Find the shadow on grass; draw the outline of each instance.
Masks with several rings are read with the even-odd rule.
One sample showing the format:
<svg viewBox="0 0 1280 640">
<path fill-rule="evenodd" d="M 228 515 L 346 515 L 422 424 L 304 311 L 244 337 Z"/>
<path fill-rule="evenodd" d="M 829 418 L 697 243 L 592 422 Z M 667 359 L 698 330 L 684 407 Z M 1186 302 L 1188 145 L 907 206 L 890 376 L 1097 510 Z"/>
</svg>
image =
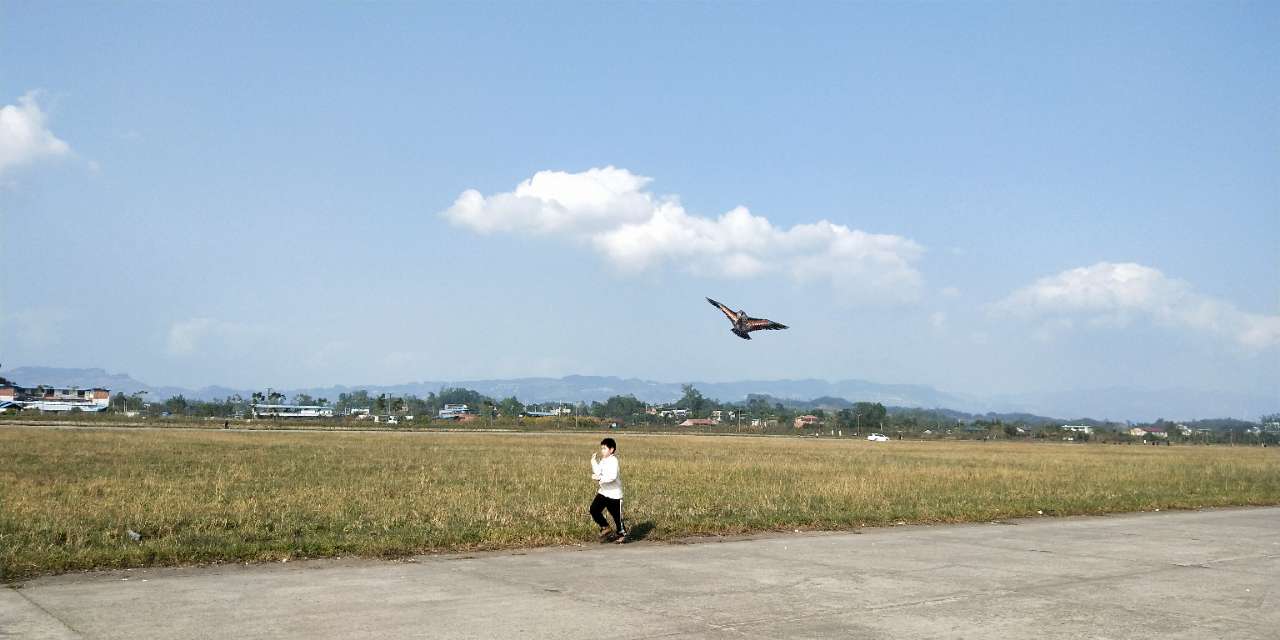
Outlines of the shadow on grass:
<svg viewBox="0 0 1280 640">
<path fill-rule="evenodd" d="M 627 533 L 627 542 L 634 542 L 643 540 L 655 529 L 655 524 L 651 521 L 646 521 L 632 526 Z"/>
</svg>

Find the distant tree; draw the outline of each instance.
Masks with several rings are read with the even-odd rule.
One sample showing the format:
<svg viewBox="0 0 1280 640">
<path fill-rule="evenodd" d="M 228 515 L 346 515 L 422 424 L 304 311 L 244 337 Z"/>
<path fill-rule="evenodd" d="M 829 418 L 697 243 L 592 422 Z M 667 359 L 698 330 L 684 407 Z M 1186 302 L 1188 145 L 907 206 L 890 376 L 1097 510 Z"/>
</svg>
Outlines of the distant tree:
<svg viewBox="0 0 1280 640">
<path fill-rule="evenodd" d="M 477 408 L 486 403 L 491 404 L 495 404 L 493 400 L 474 390 L 459 388 L 447 388 L 441 390 L 438 399 L 441 405 L 446 404 L 466 404 L 473 408 Z"/>
<path fill-rule="evenodd" d="M 315 404 L 314 398 L 308 394 L 303 393 L 295 394 L 293 402 L 297 405 L 302 405 L 309 406 Z"/>
<path fill-rule="evenodd" d="M 372 401 L 367 390 L 358 390 L 350 393 L 343 392 L 339 394 L 335 408 L 341 411 L 348 411 L 352 409 L 368 409 L 372 406 Z"/>
<path fill-rule="evenodd" d="M 746 405 L 746 409 L 748 413 L 754 416 L 759 417 L 769 414 L 772 410 L 770 406 L 768 397 L 754 394 L 748 396 Z"/>
<path fill-rule="evenodd" d="M 837 411 L 835 415 L 835 421 L 837 426 L 841 428 L 850 428 L 854 427 L 856 422 L 854 413 L 852 409 L 846 408 Z"/>
<path fill-rule="evenodd" d="M 185 415 L 189 404 L 183 395 L 179 394 L 171 397 L 164 402 L 164 410 L 168 412 L 172 415 Z"/>
<path fill-rule="evenodd" d="M 915 432 L 919 430 L 919 425 L 918 418 L 914 415 L 909 414 L 901 416 L 889 416 L 893 421 L 899 430 L 909 432 Z"/>
<path fill-rule="evenodd" d="M 230 404 L 228 400 L 224 399 L 215 399 L 210 401 L 192 400 L 187 401 L 187 406 L 184 413 L 187 415 L 201 417 L 222 417 L 230 414 Z"/>
<path fill-rule="evenodd" d="M 244 401 L 242 397 L 238 394 L 234 394 L 225 399 L 225 408 L 222 415 L 226 417 L 232 417 L 243 411 Z"/>
<path fill-rule="evenodd" d="M 887 415 L 887 411 L 881 403 L 859 402 L 855 402 L 853 409 L 858 428 L 865 430 L 872 430 L 881 428 L 883 422 Z"/>
<path fill-rule="evenodd" d="M 414 415 L 434 415 L 438 409 L 433 409 L 428 402 L 412 394 L 404 396 L 404 410 L 407 414 Z"/>
<path fill-rule="evenodd" d="M 501 415 L 509 417 L 518 417 L 525 411 L 525 407 L 516 397 L 512 396 L 501 401 L 498 406 Z"/>
<path fill-rule="evenodd" d="M 144 392 L 135 392 L 134 394 L 126 395 L 122 392 L 117 392 L 111 399 L 109 405 L 114 411 L 121 412 L 142 410 L 144 403 L 139 393 L 146 393 Z"/>
<path fill-rule="evenodd" d="M 616 417 L 620 418 L 644 413 L 646 406 L 643 402 L 637 399 L 632 395 L 617 395 L 607 399 L 602 408 L 602 414 L 598 417 Z"/>
<path fill-rule="evenodd" d="M 692 416 L 701 416 L 707 409 L 708 402 L 701 392 L 696 389 L 692 384 L 683 384 L 682 387 L 683 394 L 680 400 L 676 402 L 676 407 L 688 410 Z"/>
</svg>

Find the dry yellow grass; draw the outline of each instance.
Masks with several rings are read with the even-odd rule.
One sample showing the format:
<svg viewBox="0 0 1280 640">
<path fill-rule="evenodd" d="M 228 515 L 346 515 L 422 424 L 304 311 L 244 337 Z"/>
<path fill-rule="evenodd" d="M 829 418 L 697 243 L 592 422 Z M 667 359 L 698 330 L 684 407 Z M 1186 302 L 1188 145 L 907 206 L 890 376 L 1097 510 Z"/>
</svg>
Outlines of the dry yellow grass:
<svg viewBox="0 0 1280 640">
<path fill-rule="evenodd" d="M 595 539 L 585 510 L 594 492 L 587 463 L 600 434 L 544 435 L 465 433 L 346 433 L 93 430 L 0 427 L 0 572 L 5 580 L 76 569 L 342 555 L 391 556 L 437 551 L 578 543 Z M 870 442 L 849 440 L 623 435 L 619 437 L 629 525 L 647 539 L 779 529 L 833 529 L 898 522 L 962 522 L 1044 514 L 1062 515 L 1211 506 L 1280 504 L 1280 453 L 1277 449 L 954 442 Z M 128 528 L 143 534 L 140 543 L 127 539 Z"/>
</svg>

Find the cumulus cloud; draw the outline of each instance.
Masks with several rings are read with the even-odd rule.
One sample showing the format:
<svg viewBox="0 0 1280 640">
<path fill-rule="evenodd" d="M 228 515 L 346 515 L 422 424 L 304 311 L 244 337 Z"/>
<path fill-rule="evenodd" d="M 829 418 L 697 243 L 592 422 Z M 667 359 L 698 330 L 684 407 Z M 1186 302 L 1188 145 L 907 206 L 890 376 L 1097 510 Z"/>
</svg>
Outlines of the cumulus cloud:
<svg viewBox="0 0 1280 640">
<path fill-rule="evenodd" d="M 167 350 L 169 355 L 178 357 L 189 356 L 213 350 L 221 352 L 247 350 L 269 338 L 267 329 L 261 326 L 220 320 L 215 318 L 201 317 L 183 320 L 173 323 L 167 332 Z"/>
<path fill-rule="evenodd" d="M 0 177 L 14 168 L 46 159 L 71 155 L 70 145 L 55 136 L 47 127 L 45 114 L 38 103 L 38 92 L 31 91 L 18 98 L 17 103 L 0 107 Z"/>
<path fill-rule="evenodd" d="M 542 171 L 519 184 L 513 192 L 502 193 L 487 197 L 475 190 L 464 191 L 443 215 L 454 223 L 479 232 L 588 233 L 628 222 L 645 220 L 656 206 L 652 196 L 642 190 L 651 180 L 611 166 L 575 174 L 555 171 Z"/>
<path fill-rule="evenodd" d="M 996 314 L 1027 318 L 1052 318 L 1036 335 L 1041 338 L 1072 329 L 1080 322 L 1096 327 L 1125 327 L 1139 320 L 1149 320 L 1164 326 L 1186 329 L 1227 338 L 1248 351 L 1257 351 L 1280 346 L 1280 316 L 1267 316 L 1243 312 L 1230 303 L 1199 294 L 1188 283 L 1167 276 L 1157 269 L 1134 263 L 1101 263 L 1073 269 L 1041 279 L 1015 292 L 992 307 Z"/>
<path fill-rule="evenodd" d="M 934 330 L 939 332 L 943 332 L 947 329 L 948 323 L 948 317 L 946 312 L 936 311 L 929 316 L 929 321 Z"/>
<path fill-rule="evenodd" d="M 31 349 L 40 349 L 61 344 L 62 327 L 70 316 L 67 311 L 57 308 L 32 308 L 19 311 L 0 317 L 6 326 L 0 327 L 9 335 L 15 339 L 17 345 Z"/>
<path fill-rule="evenodd" d="M 824 281 L 847 293 L 875 293 L 896 300 L 910 300 L 918 297 L 922 279 L 915 265 L 925 249 L 913 241 L 900 236 L 868 233 L 824 220 L 782 228 L 740 206 L 714 218 L 689 213 L 675 196 L 660 196 L 646 190 L 652 179 L 612 166 L 575 173 L 540 171 L 510 192 L 486 196 L 475 190 L 464 191 L 442 215 L 453 223 L 482 234 L 506 232 L 561 236 L 585 243 L 622 271 L 637 272 L 673 265 L 707 276 L 735 278 L 782 272 L 799 281 Z"/>
</svg>

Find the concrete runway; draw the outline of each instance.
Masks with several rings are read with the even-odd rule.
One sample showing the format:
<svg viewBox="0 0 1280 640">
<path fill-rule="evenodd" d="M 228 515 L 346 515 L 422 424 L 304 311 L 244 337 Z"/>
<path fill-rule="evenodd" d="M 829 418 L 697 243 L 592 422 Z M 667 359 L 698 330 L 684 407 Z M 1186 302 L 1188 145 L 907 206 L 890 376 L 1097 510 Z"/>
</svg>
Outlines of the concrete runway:
<svg viewBox="0 0 1280 640">
<path fill-rule="evenodd" d="M 0 638 L 160 638 L 611 638 L 1133 638 L 1280 639 L 1280 507 L 1069 518 L 1043 518 L 957 526 L 899 526 L 852 533 L 773 534 L 749 539 L 610 545 L 415 558 L 407 561 L 331 560 L 265 565 L 119 571 L 57 576 L 0 589 Z"/>
</svg>

